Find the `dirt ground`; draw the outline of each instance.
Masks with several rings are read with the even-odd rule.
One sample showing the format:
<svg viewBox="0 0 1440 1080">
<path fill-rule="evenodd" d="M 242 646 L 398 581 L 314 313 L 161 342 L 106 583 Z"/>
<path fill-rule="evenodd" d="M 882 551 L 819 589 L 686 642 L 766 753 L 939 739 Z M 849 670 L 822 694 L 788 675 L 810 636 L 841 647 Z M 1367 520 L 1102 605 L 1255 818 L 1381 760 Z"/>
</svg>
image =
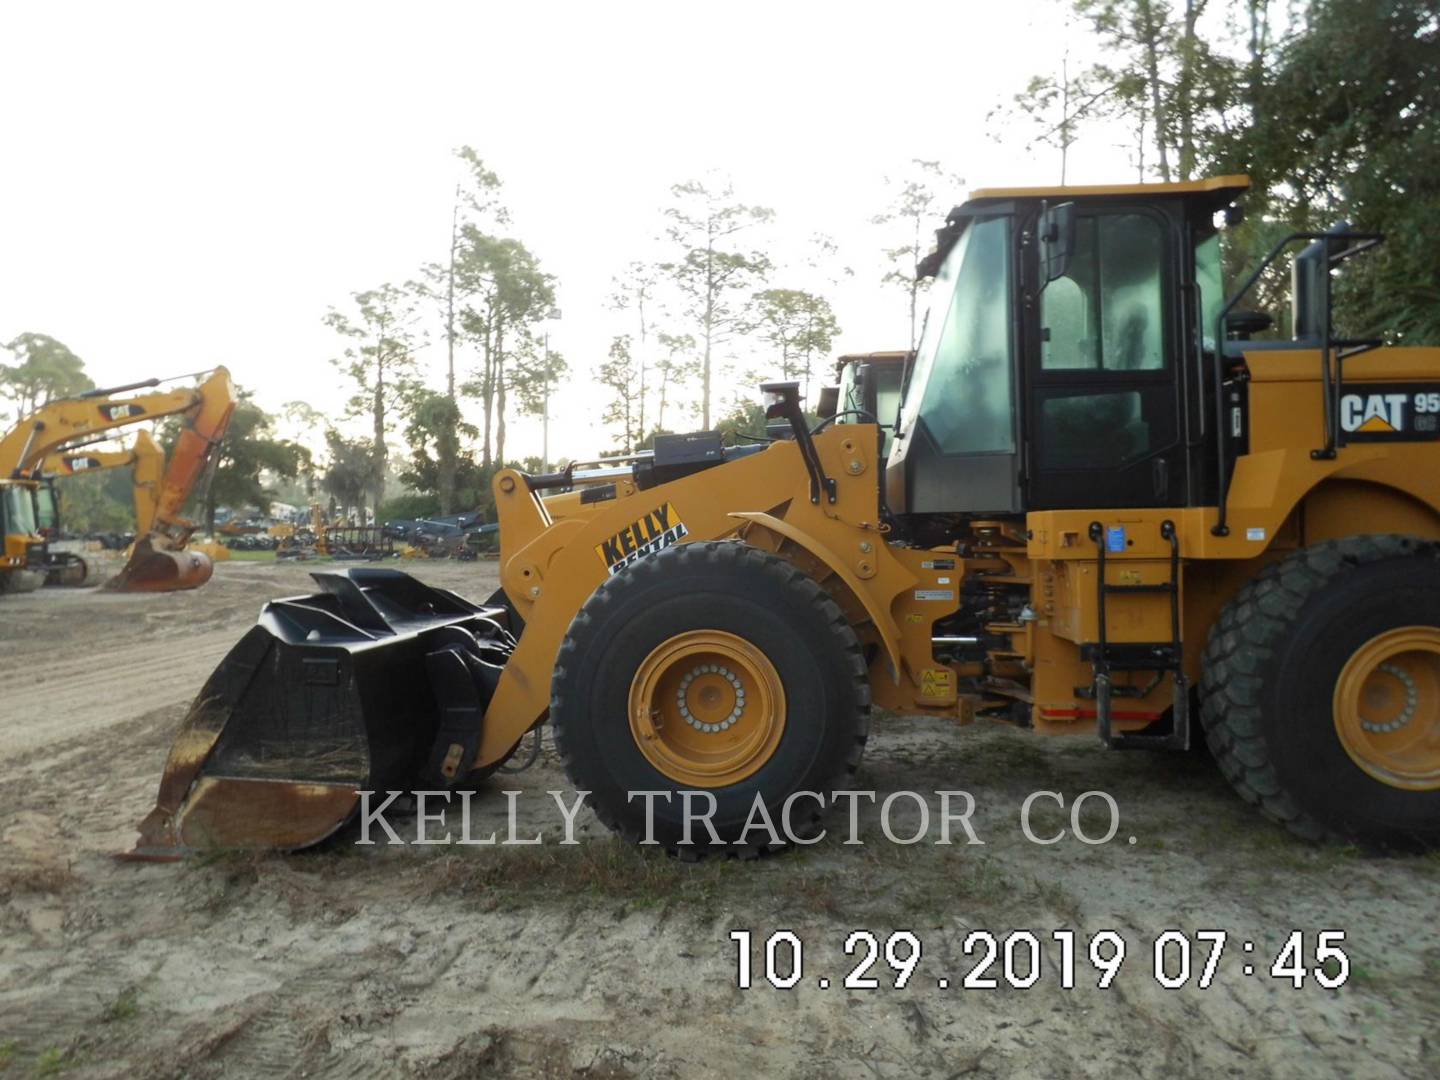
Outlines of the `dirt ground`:
<svg viewBox="0 0 1440 1080">
<path fill-rule="evenodd" d="M 1204 758 L 1103 752 L 1085 738 L 1042 740 L 987 724 L 959 730 L 934 722 L 877 718 L 860 784 L 878 791 L 964 789 L 975 795 L 978 845 L 886 844 L 876 809 L 862 804 L 860 845 L 842 845 L 843 820 L 820 846 L 775 858 L 686 864 L 618 844 L 583 810 L 575 846 L 559 846 L 564 824 L 545 790 L 569 788 L 547 743 L 534 769 L 485 788 L 474 802 L 477 836 L 504 823 L 505 789 L 517 789 L 523 835 L 546 832 L 542 846 L 357 846 L 351 831 L 320 850 L 292 856 L 226 855 L 167 865 L 116 862 L 152 800 L 171 734 L 204 678 L 269 597 L 306 591 L 305 567 L 230 561 L 197 593 L 139 596 L 50 590 L 0 601 L 0 1076 L 131 1077 L 533 1076 L 539 1077 L 1140 1075 L 1419 1076 L 1440 1074 L 1440 857 L 1373 858 L 1351 850 L 1310 848 L 1266 824 L 1232 795 Z M 1025 795 L 1044 789 L 1074 797 L 1093 788 L 1111 793 L 1122 817 L 1113 842 L 1030 844 L 1018 820 Z M 1042 976 L 1029 988 L 959 989 L 967 934 L 1030 929 L 1042 940 Z M 1163 989 L 1152 976 L 1152 942 L 1165 930 L 1225 929 L 1231 936 L 1210 988 Z M 924 942 L 921 962 L 903 990 L 881 959 L 878 989 L 843 989 L 845 937 L 853 930 L 911 930 Z M 1345 930 L 1350 979 L 1335 991 L 1271 978 L 1267 969 L 1291 931 Z M 763 978 L 763 940 L 784 928 L 805 942 L 803 977 L 794 989 L 774 990 Z M 494 588 L 493 563 L 410 566 L 423 578 L 480 599 Z M 1103 928 L 1124 936 L 1129 953 L 1109 989 L 1097 989 L 1085 942 Z M 1078 932 L 1077 988 L 1062 988 L 1055 929 Z M 754 987 L 737 989 L 735 928 L 754 932 Z M 1069 821 L 1050 806 L 1033 817 L 1037 834 L 1053 834 Z M 1099 836 L 1109 818 L 1092 798 L 1080 823 Z M 894 831 L 914 825 L 918 808 L 905 802 Z"/>
</svg>

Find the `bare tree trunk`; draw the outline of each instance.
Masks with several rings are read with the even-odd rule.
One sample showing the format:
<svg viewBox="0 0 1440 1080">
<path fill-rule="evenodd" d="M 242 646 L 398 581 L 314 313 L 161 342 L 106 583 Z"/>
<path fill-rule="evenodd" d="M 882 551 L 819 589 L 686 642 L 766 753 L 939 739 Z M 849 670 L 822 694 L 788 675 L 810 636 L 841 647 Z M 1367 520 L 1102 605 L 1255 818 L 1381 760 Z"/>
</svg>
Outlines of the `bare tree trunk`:
<svg viewBox="0 0 1440 1080">
<path fill-rule="evenodd" d="M 637 310 L 639 319 L 640 339 L 640 347 L 638 352 L 639 412 L 639 421 L 638 426 L 640 438 L 643 442 L 645 424 L 644 419 L 646 392 L 646 378 L 647 330 L 644 305 L 645 299 L 644 291 L 640 288 L 637 292 Z M 547 355 L 546 376 L 548 381 L 549 374 L 548 354 Z"/>
<path fill-rule="evenodd" d="M 1062 115 L 1060 133 L 1061 164 L 1060 173 L 1060 185 L 1064 187 L 1066 183 L 1068 164 L 1068 151 L 1070 143 L 1070 81 L 1068 75 L 1068 50 L 1062 57 Z"/>
<path fill-rule="evenodd" d="M 387 457 L 385 441 L 384 407 L 383 400 L 383 384 L 377 379 L 374 406 L 373 481 L 374 512 L 376 524 L 380 519 L 380 509 L 384 494 Z"/>
<path fill-rule="evenodd" d="M 1136 149 L 1137 181 L 1143 183 L 1145 180 L 1145 155 L 1146 133 L 1148 121 L 1147 109 L 1142 99 L 1140 103 L 1140 114 L 1136 131 Z"/>
<path fill-rule="evenodd" d="M 918 287 L 919 289 L 918 268 L 919 261 L 922 256 L 921 245 L 921 232 L 922 222 L 918 213 L 914 219 L 914 237 L 912 251 L 914 258 L 914 264 L 910 269 L 909 310 L 910 334 L 910 348 L 912 352 L 916 347 L 917 310 Z"/>
<path fill-rule="evenodd" d="M 493 326 L 494 309 L 492 303 L 490 324 L 486 327 L 484 343 L 484 356 L 481 392 L 484 413 L 483 424 L 482 467 L 488 469 L 492 463 L 492 417 L 495 386 L 494 370 L 494 349 Z"/>
<path fill-rule="evenodd" d="M 387 455 L 385 441 L 385 402 L 384 397 L 385 381 L 386 333 L 389 318 L 381 317 L 376 347 L 376 376 L 373 406 L 373 458 L 374 508 L 375 522 L 379 524 L 381 503 L 383 499 Z"/>
<path fill-rule="evenodd" d="M 446 394 L 449 402 L 458 420 L 458 409 L 455 384 L 455 279 L 458 240 L 458 218 L 460 189 L 457 184 L 455 199 L 452 209 L 452 223 L 447 280 L 446 316 L 447 366 Z M 437 479 L 441 515 L 453 513 L 455 494 L 456 464 L 457 445 L 453 437 L 437 439 Z"/>
<path fill-rule="evenodd" d="M 503 468 L 505 464 L 505 456 L 506 422 L 505 418 L 506 402 L 506 388 L 504 366 L 503 333 L 503 324 L 496 326 L 496 358 L 495 371 L 496 393 L 496 446 L 495 461 L 498 467 Z"/>
<path fill-rule="evenodd" d="M 1143 46 L 1151 99 L 1151 110 L 1162 181 L 1169 183 L 1172 178 L 1166 141 L 1167 118 L 1162 93 L 1159 68 L 1159 29 L 1155 19 L 1153 0 L 1142 0 L 1141 9 Z"/>
<path fill-rule="evenodd" d="M 1182 182 L 1191 180 L 1195 164 L 1194 138 L 1195 90 L 1198 57 L 1196 25 L 1207 0 L 1185 0 L 1184 29 L 1180 47 L 1181 68 L 1176 90 L 1176 101 L 1180 114 L 1179 178 Z"/>
<path fill-rule="evenodd" d="M 704 322 L 704 349 L 702 375 L 702 430 L 710 430 L 712 357 L 712 343 L 715 297 L 715 287 L 713 271 L 713 259 L 714 249 L 712 236 L 707 242 L 706 299 Z"/>
</svg>

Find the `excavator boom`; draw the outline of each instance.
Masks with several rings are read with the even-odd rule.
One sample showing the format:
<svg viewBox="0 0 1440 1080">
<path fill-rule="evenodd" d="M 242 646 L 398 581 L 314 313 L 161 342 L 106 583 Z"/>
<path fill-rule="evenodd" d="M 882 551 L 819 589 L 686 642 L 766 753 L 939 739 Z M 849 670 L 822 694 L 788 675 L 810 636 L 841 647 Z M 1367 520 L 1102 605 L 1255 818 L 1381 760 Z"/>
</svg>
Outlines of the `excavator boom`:
<svg viewBox="0 0 1440 1080">
<path fill-rule="evenodd" d="M 47 403 L 0 438 L 0 476 L 27 478 L 38 476 L 52 457 L 64 461 L 66 447 L 110 430 L 179 414 L 185 422 L 164 474 L 159 473 L 160 452 L 146 433 L 149 450 L 135 450 L 137 539 L 125 566 L 104 587 L 118 591 L 170 591 L 195 588 L 209 580 L 214 568 L 208 555 L 185 549 L 194 526 L 180 515 L 183 506 L 211 461 L 226 431 L 238 400 L 228 370 L 217 366 L 197 387 L 120 396 L 125 391 L 154 388 L 156 379 Z"/>
</svg>

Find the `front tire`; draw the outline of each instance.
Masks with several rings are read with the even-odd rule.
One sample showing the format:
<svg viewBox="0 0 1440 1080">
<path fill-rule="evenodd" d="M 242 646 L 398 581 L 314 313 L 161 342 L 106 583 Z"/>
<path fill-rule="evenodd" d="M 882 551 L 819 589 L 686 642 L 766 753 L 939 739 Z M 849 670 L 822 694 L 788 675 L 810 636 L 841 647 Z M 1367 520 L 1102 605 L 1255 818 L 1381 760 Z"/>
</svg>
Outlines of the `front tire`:
<svg viewBox="0 0 1440 1080">
<path fill-rule="evenodd" d="M 1303 838 L 1351 841 L 1374 847 L 1427 847 L 1440 843 L 1440 547 L 1418 538 L 1375 534 L 1320 543 L 1270 565 L 1232 599 L 1211 632 L 1204 660 L 1202 718 L 1209 747 L 1222 771 L 1243 798 Z"/>
<path fill-rule="evenodd" d="M 589 802 L 602 822 L 635 843 L 649 837 L 675 854 L 700 856 L 721 850 L 747 855 L 778 845 L 764 828 L 745 829 L 759 799 L 785 846 L 785 820 L 796 839 L 816 836 L 832 791 L 846 786 L 859 765 L 868 733 L 870 695 L 866 668 L 856 636 L 837 605 L 817 584 L 783 559 L 738 542 L 702 542 L 668 549 L 632 565 L 603 584 L 577 614 L 556 659 L 550 713 L 557 748 L 574 788 L 591 792 Z M 696 823 L 686 844 L 682 791 L 707 792 L 716 802 L 711 821 L 723 847 L 717 849 L 703 824 Z M 650 799 L 654 812 L 647 823 L 645 791 L 667 793 Z M 707 800 L 691 795 L 694 812 L 704 812 Z M 800 791 L 819 795 L 796 797 L 786 818 L 786 800 Z"/>
</svg>

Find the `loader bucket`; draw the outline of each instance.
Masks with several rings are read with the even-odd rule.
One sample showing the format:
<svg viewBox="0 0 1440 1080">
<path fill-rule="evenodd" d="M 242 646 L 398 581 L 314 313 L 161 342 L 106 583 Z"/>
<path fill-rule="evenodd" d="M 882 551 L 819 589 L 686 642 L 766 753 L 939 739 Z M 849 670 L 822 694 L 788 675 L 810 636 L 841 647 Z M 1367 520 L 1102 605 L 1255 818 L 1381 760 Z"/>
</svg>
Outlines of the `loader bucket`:
<svg viewBox="0 0 1440 1080">
<path fill-rule="evenodd" d="M 484 711 L 514 644 L 504 607 L 482 607 L 391 569 L 356 568 L 312 574 L 321 592 L 267 602 L 257 623 L 219 664 L 197 696 L 174 741 L 159 786 L 156 806 L 139 827 L 140 836 L 130 859 L 172 859 L 197 850 L 232 849 L 296 850 L 320 842 L 344 825 L 360 805 L 360 791 L 443 789 L 461 780 L 477 754 Z"/>
<path fill-rule="evenodd" d="M 115 576 L 106 581 L 103 587 L 107 590 L 125 592 L 158 592 L 187 590 L 199 587 L 209 581 L 213 573 L 213 563 L 209 556 L 197 551 L 187 549 L 169 550 L 152 534 L 137 539 L 125 564 Z"/>
</svg>

